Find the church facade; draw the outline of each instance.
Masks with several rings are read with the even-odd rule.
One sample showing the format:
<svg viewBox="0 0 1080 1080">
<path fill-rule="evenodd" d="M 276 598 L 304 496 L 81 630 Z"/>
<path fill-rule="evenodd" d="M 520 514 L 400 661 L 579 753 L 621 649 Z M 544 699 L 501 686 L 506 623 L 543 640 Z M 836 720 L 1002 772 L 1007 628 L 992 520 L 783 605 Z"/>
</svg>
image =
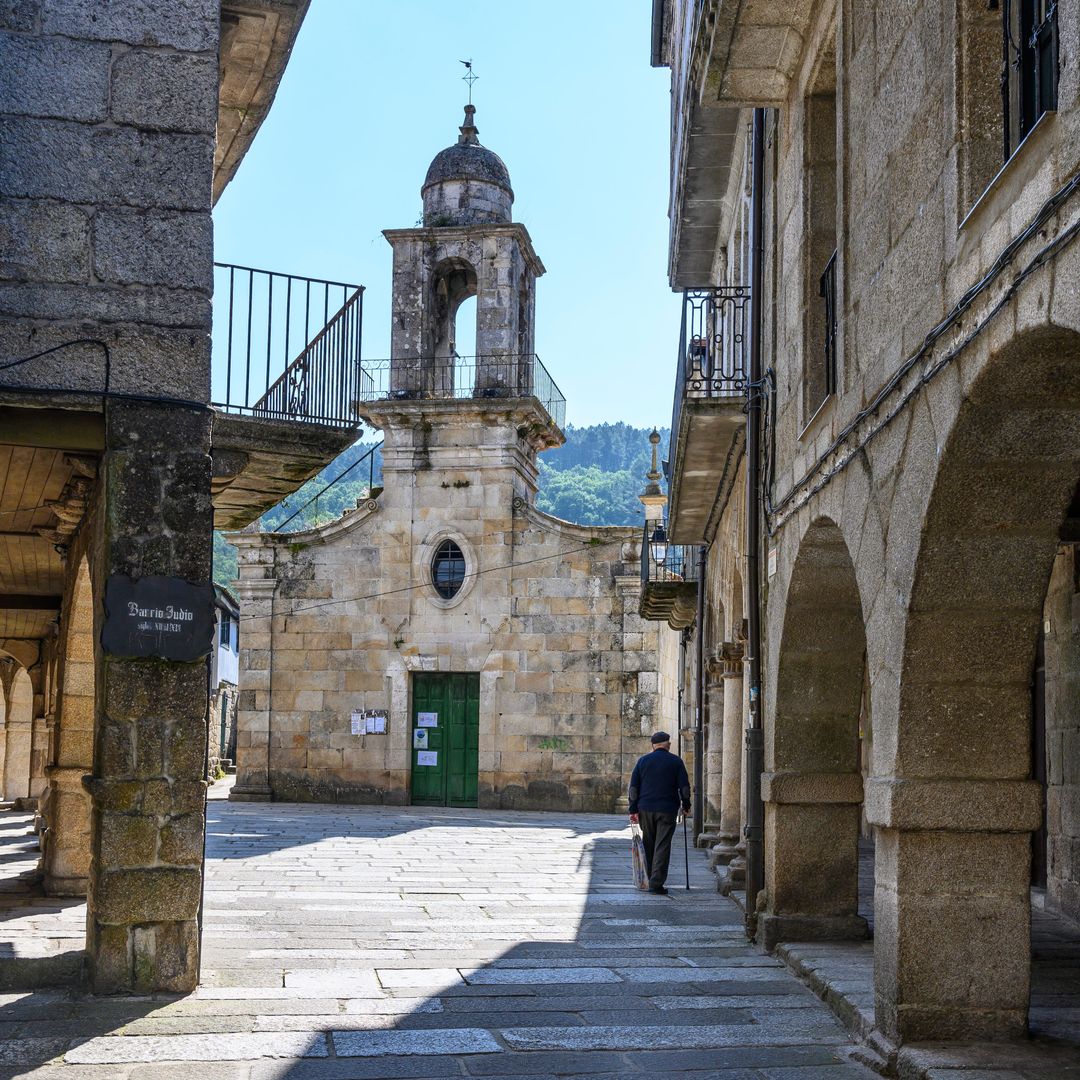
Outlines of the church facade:
<svg viewBox="0 0 1080 1080">
<path fill-rule="evenodd" d="M 228 537 L 238 548 L 241 637 L 236 798 L 608 811 L 617 808 L 634 762 L 657 727 L 676 728 L 677 634 L 639 616 L 641 531 L 635 527 L 588 527 L 561 521 L 536 509 L 537 454 L 562 444 L 564 399 L 534 352 L 535 283 L 544 270 L 524 226 L 511 220 L 513 194 L 505 164 L 480 144 L 470 105 L 458 142 L 436 156 L 425 179 L 423 226 L 384 233 L 394 250 L 391 359 L 364 365 L 362 414 L 383 433 L 383 488 L 332 523 L 300 533 L 241 532 Z M 476 296 L 476 347 L 455 340 L 458 308 Z"/>
</svg>

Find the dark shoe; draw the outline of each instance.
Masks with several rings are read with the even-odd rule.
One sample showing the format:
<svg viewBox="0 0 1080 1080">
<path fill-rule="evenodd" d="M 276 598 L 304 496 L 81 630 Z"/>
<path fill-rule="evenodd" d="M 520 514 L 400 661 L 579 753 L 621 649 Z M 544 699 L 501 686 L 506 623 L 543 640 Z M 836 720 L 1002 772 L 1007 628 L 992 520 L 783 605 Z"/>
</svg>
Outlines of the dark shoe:
<svg viewBox="0 0 1080 1080">
<path fill-rule="evenodd" d="M 668 895 L 668 890 L 662 885 L 654 887 L 650 885 L 648 891 L 650 894 L 661 895 Z"/>
</svg>

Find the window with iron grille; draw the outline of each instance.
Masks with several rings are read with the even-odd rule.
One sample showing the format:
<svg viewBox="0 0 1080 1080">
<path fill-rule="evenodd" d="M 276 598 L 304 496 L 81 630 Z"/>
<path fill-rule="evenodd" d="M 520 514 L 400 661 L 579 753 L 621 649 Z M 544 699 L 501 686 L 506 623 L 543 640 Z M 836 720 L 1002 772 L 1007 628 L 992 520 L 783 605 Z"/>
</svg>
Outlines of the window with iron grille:
<svg viewBox="0 0 1080 1080">
<path fill-rule="evenodd" d="M 835 83 L 835 64 L 830 53 L 822 58 L 816 80 L 804 102 L 804 143 L 806 159 L 806 193 L 803 277 L 802 409 L 800 428 L 805 428 L 829 398 L 837 392 L 837 281 L 836 268 L 838 193 L 837 117 Z"/>
<path fill-rule="evenodd" d="M 443 599 L 452 599 L 460 590 L 465 580 L 466 572 L 466 563 L 464 555 L 459 545 L 452 540 L 446 539 L 439 544 L 432 561 L 432 583 L 435 589 Z"/>
<path fill-rule="evenodd" d="M 837 392 L 836 334 L 837 336 L 837 310 L 836 267 L 837 253 L 834 249 L 820 280 L 819 292 L 823 302 L 824 312 L 824 339 L 823 346 L 824 384 L 826 397 Z"/>
<path fill-rule="evenodd" d="M 1056 110 L 1058 77 L 1058 37 L 1056 0 L 1000 0 L 1002 15 L 1002 58 L 1001 87 L 1003 111 L 1003 138 L 1004 160 L 1009 158 L 1044 113 Z"/>
</svg>

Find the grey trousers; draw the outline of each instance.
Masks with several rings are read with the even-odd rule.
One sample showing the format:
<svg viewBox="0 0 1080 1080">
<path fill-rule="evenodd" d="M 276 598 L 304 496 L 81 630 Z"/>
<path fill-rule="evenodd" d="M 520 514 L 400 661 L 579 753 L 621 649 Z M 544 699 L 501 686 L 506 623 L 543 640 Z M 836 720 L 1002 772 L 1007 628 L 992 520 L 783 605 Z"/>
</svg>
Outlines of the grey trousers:
<svg viewBox="0 0 1080 1080">
<path fill-rule="evenodd" d="M 642 831 L 642 837 L 650 888 L 654 889 L 664 885 L 667 877 L 672 843 L 675 830 L 677 815 L 672 813 L 641 811 L 639 815 L 639 821 Z"/>
</svg>

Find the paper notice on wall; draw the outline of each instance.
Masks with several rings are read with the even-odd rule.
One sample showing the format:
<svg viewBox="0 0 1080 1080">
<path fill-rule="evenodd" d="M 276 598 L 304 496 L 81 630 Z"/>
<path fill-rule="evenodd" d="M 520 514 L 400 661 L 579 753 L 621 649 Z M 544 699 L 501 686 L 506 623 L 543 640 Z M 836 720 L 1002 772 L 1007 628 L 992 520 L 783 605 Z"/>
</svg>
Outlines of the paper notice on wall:
<svg viewBox="0 0 1080 1080">
<path fill-rule="evenodd" d="M 358 735 L 364 734 L 365 730 L 365 719 L 362 714 L 358 712 L 353 712 L 351 719 L 351 734 Z"/>
<path fill-rule="evenodd" d="M 422 750 L 417 752 L 417 760 L 416 764 L 419 766 L 437 766 L 438 762 L 438 751 Z"/>
<path fill-rule="evenodd" d="M 365 726 L 364 729 L 366 734 L 374 733 L 375 730 L 374 725 L 374 718 L 371 716 L 366 716 L 364 722 Z"/>
<path fill-rule="evenodd" d="M 417 715 L 417 726 L 421 728 L 434 728 L 438 726 L 438 712 L 419 712 Z"/>
<path fill-rule="evenodd" d="M 379 734 L 385 734 L 387 729 L 387 717 L 384 715 L 377 715 L 373 716 L 374 724 L 373 732 Z"/>
</svg>

